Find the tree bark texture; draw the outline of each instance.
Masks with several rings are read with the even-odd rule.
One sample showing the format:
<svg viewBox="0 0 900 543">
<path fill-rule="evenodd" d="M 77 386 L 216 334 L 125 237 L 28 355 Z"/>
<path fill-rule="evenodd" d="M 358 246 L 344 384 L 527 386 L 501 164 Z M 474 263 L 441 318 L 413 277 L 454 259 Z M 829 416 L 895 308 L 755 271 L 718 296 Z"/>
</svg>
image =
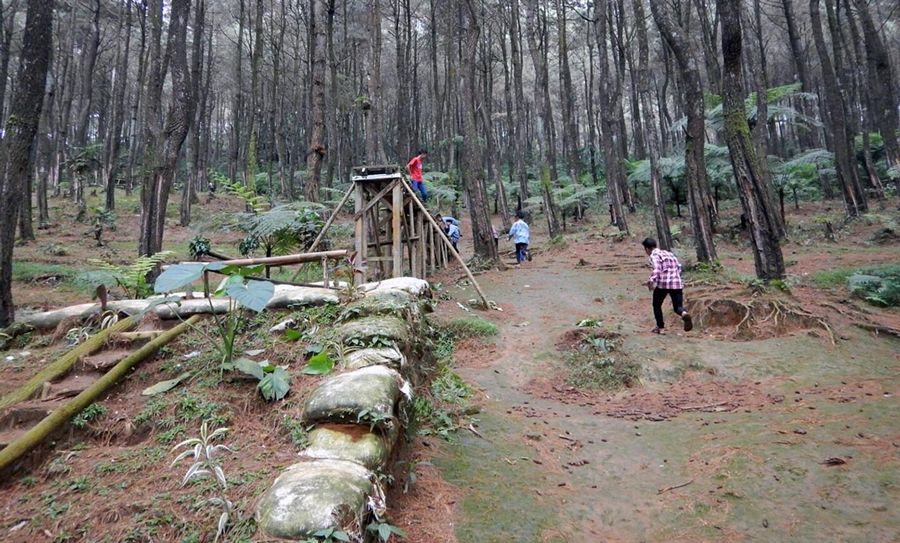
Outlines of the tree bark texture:
<svg viewBox="0 0 900 543">
<path fill-rule="evenodd" d="M 19 206 L 27 177 L 31 175 L 32 152 L 43 103 L 46 79 L 49 66 L 52 41 L 53 0 L 28 0 L 22 50 L 10 107 L 10 114 L 6 119 L 3 138 L 0 142 L 0 214 L 0 328 L 8 326 L 14 319 L 14 308 L 11 288 L 13 250 Z"/>
<path fill-rule="evenodd" d="M 785 267 L 780 245 L 777 220 L 770 186 L 762 176 L 755 145 L 752 140 L 745 110 L 741 60 L 742 54 L 741 0 L 716 0 L 722 20 L 723 87 L 723 104 L 725 119 L 725 135 L 744 215 L 748 220 L 757 277 L 764 280 L 780 279 L 784 277 Z"/>
</svg>

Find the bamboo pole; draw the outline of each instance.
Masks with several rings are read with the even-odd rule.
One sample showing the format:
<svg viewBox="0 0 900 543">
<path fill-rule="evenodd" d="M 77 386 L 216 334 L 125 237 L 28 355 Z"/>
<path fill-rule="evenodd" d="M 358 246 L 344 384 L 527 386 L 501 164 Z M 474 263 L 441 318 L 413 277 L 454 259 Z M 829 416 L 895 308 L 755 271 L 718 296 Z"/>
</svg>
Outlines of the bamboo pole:
<svg viewBox="0 0 900 543">
<path fill-rule="evenodd" d="M 355 184 L 351 184 L 351 186 L 340 201 L 313 242 L 307 250 L 312 253 L 324 237 L 326 232 L 338 214 L 349 198 L 355 191 Z"/>
<path fill-rule="evenodd" d="M 339 259 L 348 256 L 349 251 L 345 250 L 331 250 L 333 251 L 315 252 L 311 252 L 271 257 L 251 258 L 217 261 L 216 264 L 239 266 L 245 266 L 266 265 L 274 267 L 309 262 L 316 262 L 323 258 Z M 183 262 L 180 264 L 210 264 L 199 262 Z"/>
<path fill-rule="evenodd" d="M 127 317 L 111 326 L 98 332 L 35 374 L 32 378 L 15 390 L 0 398 L 0 410 L 13 404 L 30 399 L 40 390 L 44 383 L 52 380 L 68 372 L 82 357 L 91 355 L 102 348 L 111 334 L 126 331 L 136 325 L 137 321 L 132 317 Z"/>
<path fill-rule="evenodd" d="M 490 303 L 483 292 L 466 264 L 457 251 L 452 248 L 452 244 L 449 239 L 430 214 L 416 195 L 404 176 L 402 182 L 407 191 L 411 194 L 413 200 L 428 219 L 432 226 L 439 231 L 440 238 L 444 243 L 448 250 L 462 266 L 469 279 L 472 283 L 480 297 L 482 301 L 484 308 L 487 309 L 491 307 Z"/>
<path fill-rule="evenodd" d="M 0 452 L 0 472 L 38 444 L 57 428 L 79 413 L 96 399 L 101 394 L 123 377 L 135 365 L 155 353 L 159 348 L 173 340 L 202 318 L 198 315 L 194 315 L 184 322 L 162 334 L 122 360 L 89 387 L 66 404 L 55 410 L 20 437 L 11 443 Z"/>
</svg>

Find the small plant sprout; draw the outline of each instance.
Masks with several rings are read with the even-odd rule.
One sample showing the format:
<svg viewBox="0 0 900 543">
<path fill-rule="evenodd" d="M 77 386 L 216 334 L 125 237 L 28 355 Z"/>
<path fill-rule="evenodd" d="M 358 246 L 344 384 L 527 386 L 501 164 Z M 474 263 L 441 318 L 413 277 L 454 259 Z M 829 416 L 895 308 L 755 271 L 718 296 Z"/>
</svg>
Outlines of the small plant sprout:
<svg viewBox="0 0 900 543">
<path fill-rule="evenodd" d="M 228 428 L 218 428 L 209 433 L 208 426 L 208 421 L 204 420 L 201 425 L 199 437 L 191 438 L 181 442 L 173 447 L 172 452 L 186 447 L 175 459 L 172 463 L 172 467 L 185 458 L 193 458 L 194 462 L 189 468 L 182 481 L 181 486 L 185 486 L 192 481 L 207 477 L 213 477 L 216 483 L 216 496 L 208 499 L 206 503 L 221 509 L 214 541 L 218 542 L 227 529 L 235 505 L 226 497 L 227 482 L 224 472 L 219 462 L 215 457 L 220 450 L 235 452 L 224 444 L 213 444 L 214 441 L 227 433 Z"/>
</svg>

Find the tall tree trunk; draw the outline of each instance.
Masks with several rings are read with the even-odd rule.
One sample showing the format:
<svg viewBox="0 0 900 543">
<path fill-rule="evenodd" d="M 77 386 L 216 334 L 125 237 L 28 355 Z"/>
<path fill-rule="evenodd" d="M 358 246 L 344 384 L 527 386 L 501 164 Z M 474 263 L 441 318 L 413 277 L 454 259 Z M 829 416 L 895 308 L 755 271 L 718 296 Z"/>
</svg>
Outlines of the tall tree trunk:
<svg viewBox="0 0 900 543">
<path fill-rule="evenodd" d="M 748 219 L 757 277 L 764 280 L 780 279 L 784 277 L 785 267 L 780 245 L 776 213 L 770 193 L 771 187 L 761 175 L 759 161 L 750 133 L 745 109 L 741 70 L 742 62 L 741 0 L 716 0 L 722 21 L 723 79 L 723 104 L 725 120 L 725 134 L 744 215 Z"/>
<path fill-rule="evenodd" d="M 479 141 L 476 118 L 476 63 L 473 59 L 462 66 L 461 98 L 460 105 L 464 136 L 462 164 L 463 182 L 470 206 L 470 213 L 475 256 L 494 262 L 500 261 L 493 238 L 481 156 L 481 145 Z M 461 36 L 463 51 L 477 52 L 481 29 L 477 10 L 473 0 L 462 0 L 466 19 Z"/>
<path fill-rule="evenodd" d="M 652 92 L 649 69 L 649 49 L 643 0 L 633 0 L 635 23 L 639 50 L 637 79 L 639 95 L 641 103 L 640 107 L 646 131 L 646 141 L 651 170 L 651 188 L 653 195 L 653 208 L 659 246 L 665 250 L 671 250 L 673 243 L 662 191 L 662 177 L 660 169 L 660 155 L 657 131 L 657 122 L 651 102 Z"/>
<path fill-rule="evenodd" d="M 244 97 L 243 92 L 243 44 L 245 25 L 245 13 L 246 9 L 245 0 L 239 0 L 238 29 L 235 48 L 234 75 L 235 80 L 231 114 L 232 127 L 231 134 L 231 145 L 229 161 L 229 176 L 234 183 L 237 179 L 241 161 L 241 151 L 243 144 L 241 138 Z"/>
<path fill-rule="evenodd" d="M 873 106 L 871 113 L 884 142 L 886 158 L 891 176 L 896 185 L 898 194 L 900 194 L 900 145 L 897 134 L 898 128 L 897 95 L 895 89 L 895 81 L 891 61 L 884 43 L 879 34 L 865 1 L 861 0 L 853 0 L 861 23 L 866 50 L 866 56 Z"/>
<path fill-rule="evenodd" d="M 325 31 L 327 12 L 327 3 L 323 0 L 314 0 L 311 16 L 313 23 L 313 50 L 312 55 L 313 61 L 311 87 L 312 99 L 312 121 L 310 142 L 306 157 L 307 163 L 307 182 L 305 186 L 305 197 L 309 202 L 319 202 L 319 188 L 321 181 L 322 162 L 326 154 L 324 138 L 325 134 L 325 84 L 326 70 Z"/>
<path fill-rule="evenodd" d="M 628 226 L 622 205 L 626 182 L 624 178 L 623 159 L 620 155 L 621 146 L 617 138 L 625 137 L 620 132 L 619 121 L 621 106 L 619 99 L 621 95 L 621 81 L 610 72 L 609 61 L 608 28 L 607 13 L 609 0 L 603 0 L 597 3 L 595 10 L 595 29 L 594 38 L 596 39 L 600 70 L 599 92 L 601 108 L 601 145 L 603 153 L 608 202 L 611 216 L 611 223 L 615 225 L 623 232 L 628 232 Z"/>
<path fill-rule="evenodd" d="M 578 131 L 575 116 L 575 95 L 569 62 L 569 47 L 568 42 L 566 0 L 556 0 L 559 58 L 559 71 L 561 95 L 560 99 L 562 112 L 563 126 L 563 143 L 569 175 L 573 183 L 580 183 L 579 179 L 582 169 L 578 153 Z"/>
<path fill-rule="evenodd" d="M 4 109 L 7 85 L 9 64 L 11 55 L 11 45 L 15 27 L 15 20 L 18 9 L 18 0 L 12 0 L 7 6 L 4 2 L 0 2 L 0 117 L 2 117 Z"/>
<path fill-rule="evenodd" d="M 151 23 L 151 64 L 146 101 L 146 141 L 141 199 L 142 204 L 139 255 L 153 255 L 162 249 L 167 204 L 182 146 L 188 131 L 193 111 L 189 81 L 186 47 L 186 33 L 190 11 L 190 0 L 172 0 L 169 17 L 169 24 L 166 48 L 170 55 L 169 64 L 171 75 L 172 96 L 162 127 L 159 122 L 164 74 L 159 54 L 162 30 L 162 0 L 149 0 Z"/>
<path fill-rule="evenodd" d="M 31 163 L 34 144 L 42 107 L 52 44 L 53 0 L 28 0 L 22 47 L 15 85 L 0 147 L 0 329 L 14 322 L 14 307 L 12 295 L 12 267 L 16 225 L 21 197 L 27 177 L 31 175 Z"/>
<path fill-rule="evenodd" d="M 382 50 L 381 7 L 381 0 L 373 0 L 370 5 L 369 19 L 370 23 L 369 30 L 369 43 L 367 73 L 368 103 L 363 107 L 368 107 L 366 114 L 366 161 L 371 164 L 382 164 L 387 161 L 383 144 L 383 114 L 381 70 Z"/>
<path fill-rule="evenodd" d="M 760 175 L 766 185 L 773 187 L 773 179 L 768 162 L 768 89 L 769 83 L 765 44 L 763 37 L 763 30 L 762 17 L 763 11 L 759 0 L 754 0 L 754 10 L 756 34 L 757 56 L 758 63 L 756 67 L 756 101 L 757 111 L 756 122 L 752 130 L 752 137 L 756 146 L 759 159 Z M 771 207 L 775 210 L 776 232 L 780 240 L 786 237 L 785 221 L 773 200 Z M 774 196 L 774 191 L 770 189 L 769 194 Z"/>
<path fill-rule="evenodd" d="M 205 103 L 201 103 L 199 108 L 195 108 L 189 120 L 191 137 L 190 144 L 190 159 L 188 163 L 189 170 L 183 188 L 179 214 L 179 224 L 183 227 L 189 226 L 191 219 L 191 210 L 198 185 L 200 166 L 201 143 L 200 142 L 201 120 L 205 114 Z M 195 15 L 193 29 L 190 80 L 190 100 L 195 104 L 202 101 L 201 93 L 203 58 L 203 37 L 206 6 L 205 5 L 206 0 L 198 0 L 195 9 Z"/>
<path fill-rule="evenodd" d="M 704 148 L 706 138 L 704 98 L 696 59 L 686 33 L 682 27 L 675 24 L 663 3 L 659 2 L 650 2 L 651 11 L 662 36 L 671 49 L 679 68 L 682 82 L 685 89 L 684 96 L 687 119 L 687 129 L 685 135 L 685 171 L 697 259 L 700 262 L 716 262 L 717 258 L 713 237 L 717 220 L 717 211 L 709 189 L 706 172 Z"/>
<path fill-rule="evenodd" d="M 515 177 L 519 185 L 520 208 L 521 202 L 529 198 L 528 178 L 525 158 L 527 133 L 526 124 L 526 104 L 524 96 L 522 43 L 521 38 L 522 33 L 520 21 L 519 0 L 510 0 L 510 55 L 512 67 L 515 111 L 514 117 L 511 122 L 513 132 Z"/>
<path fill-rule="evenodd" d="M 117 47 L 116 68 L 113 95 L 113 117 L 106 143 L 106 155 L 105 180 L 106 192 L 105 205 L 106 209 L 111 211 L 115 209 L 115 189 L 117 184 L 119 153 L 125 114 L 125 96 L 127 85 L 131 35 L 132 7 L 132 0 L 127 0 L 124 11 L 120 16 L 120 25 L 124 24 L 125 39 L 124 46 Z M 123 27 L 120 26 L 120 34 Z"/>
<path fill-rule="evenodd" d="M 810 0 L 809 4 L 813 37 L 820 60 L 825 94 L 825 106 L 828 110 L 827 121 L 830 138 L 835 156 L 835 164 L 844 199 L 846 213 L 851 217 L 856 217 L 866 212 L 868 207 L 865 194 L 860 185 L 855 167 L 852 149 L 852 139 L 848 131 L 846 112 L 840 92 L 836 75 L 825 41 L 822 27 L 819 0 Z"/>
<path fill-rule="evenodd" d="M 560 233 L 558 211 L 553 196 L 553 189 L 557 185 L 555 140 L 552 105 L 549 86 L 548 54 L 549 38 L 545 24 L 538 24 L 539 6 L 538 0 L 531 0 L 528 7 L 526 27 L 526 36 L 536 75 L 536 101 L 540 101 L 539 110 L 544 142 L 544 151 L 542 165 L 541 186 L 545 212 L 548 225 L 549 235 L 552 239 Z M 542 20 L 545 15 L 540 16 Z"/>
</svg>

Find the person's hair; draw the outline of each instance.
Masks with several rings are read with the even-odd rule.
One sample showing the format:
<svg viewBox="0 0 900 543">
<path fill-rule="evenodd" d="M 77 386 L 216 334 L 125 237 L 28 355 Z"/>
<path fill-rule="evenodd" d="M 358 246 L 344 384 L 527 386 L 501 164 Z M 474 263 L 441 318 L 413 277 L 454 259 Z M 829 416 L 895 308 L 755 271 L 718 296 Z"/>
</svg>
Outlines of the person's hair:
<svg viewBox="0 0 900 543">
<path fill-rule="evenodd" d="M 525 215 L 523 211 L 521 210 L 517 210 L 515 216 L 519 219 L 524 219 Z"/>
<path fill-rule="evenodd" d="M 655 239 L 648 237 L 649 238 L 645 238 L 642 242 L 643 247 L 647 249 L 653 249 L 657 247 L 657 242 Z"/>
<path fill-rule="evenodd" d="M 417 155 L 428 154 L 428 150 L 425 148 L 420 148 L 417 153 Z"/>
</svg>

